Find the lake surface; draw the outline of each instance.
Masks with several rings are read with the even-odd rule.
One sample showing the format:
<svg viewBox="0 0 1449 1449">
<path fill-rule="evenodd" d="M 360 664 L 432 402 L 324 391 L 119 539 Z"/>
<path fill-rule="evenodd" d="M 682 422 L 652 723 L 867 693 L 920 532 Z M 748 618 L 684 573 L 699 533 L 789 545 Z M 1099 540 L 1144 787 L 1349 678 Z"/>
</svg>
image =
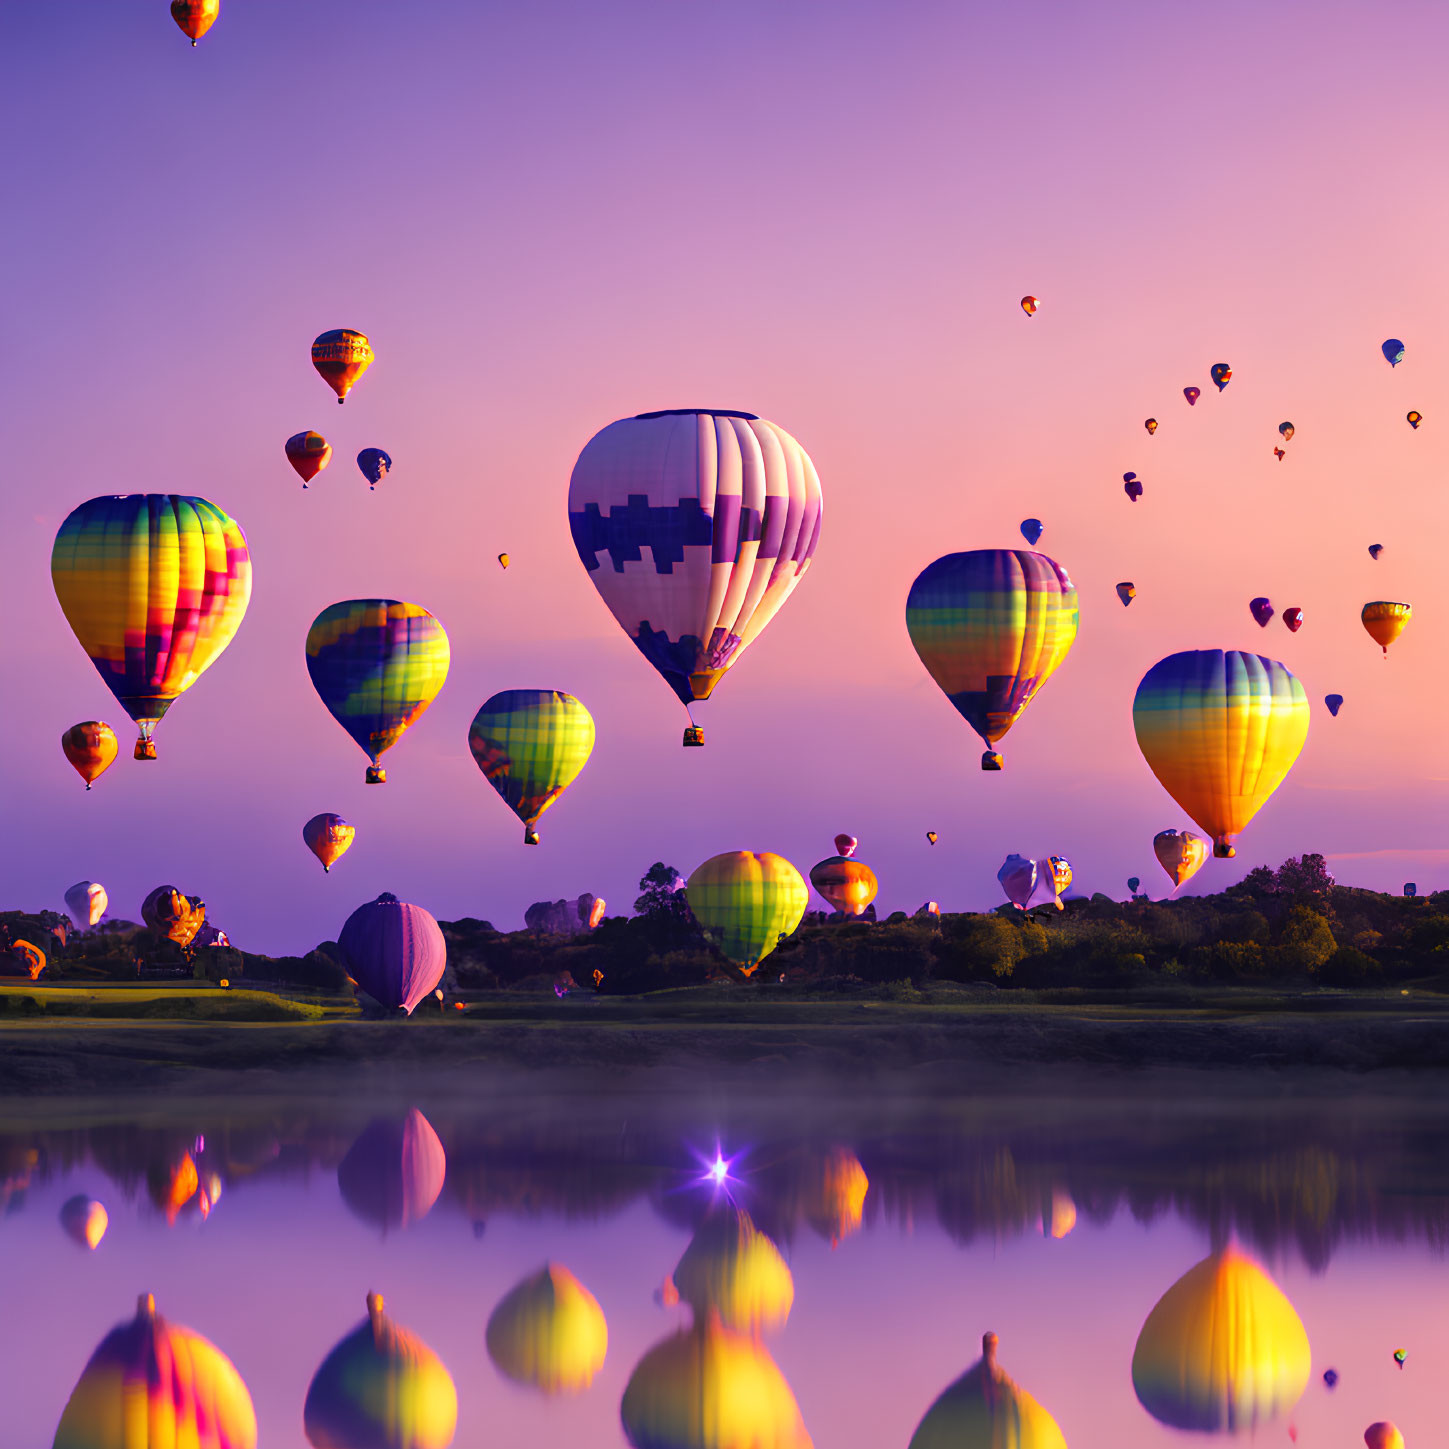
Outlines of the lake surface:
<svg viewBox="0 0 1449 1449">
<path fill-rule="evenodd" d="M 762 1342 L 789 1383 L 816 1449 L 901 1449 L 938 1393 L 979 1357 L 983 1332 L 999 1334 L 1001 1366 L 1053 1415 L 1072 1449 L 1121 1449 L 1206 1441 L 1157 1422 L 1138 1401 L 1130 1369 L 1139 1332 L 1157 1300 L 1193 1265 L 1231 1240 L 1258 1261 L 1292 1302 L 1311 1342 L 1312 1373 L 1301 1401 L 1251 1437 L 1265 1444 L 1355 1446 L 1372 1420 L 1395 1420 L 1412 1449 L 1446 1443 L 1449 1348 L 1449 1110 L 1438 1082 L 1381 1096 L 1346 1077 L 1304 1093 L 1159 1085 L 1126 1077 L 981 1096 L 920 1095 L 877 1085 L 621 1091 L 530 1075 L 380 1096 L 9 1103 L 0 1119 L 0 1297 L 12 1326 L 0 1364 L 4 1446 L 46 1446 L 91 1351 L 148 1291 L 165 1317 L 197 1330 L 229 1356 L 252 1391 L 264 1449 L 303 1447 L 302 1407 L 311 1378 L 333 1345 L 361 1321 L 369 1291 L 441 1357 L 458 1388 L 460 1449 L 626 1445 L 619 1404 L 633 1368 L 653 1345 L 690 1323 L 690 1310 L 661 1288 L 722 1193 L 778 1244 L 795 1282 L 789 1322 Z M 553 1398 L 507 1380 L 489 1359 L 483 1328 L 506 1292 L 549 1260 L 565 1265 L 597 1299 L 608 1321 L 608 1357 L 586 1392 Z M 60 1210 L 77 1193 L 105 1203 L 110 1226 L 93 1252 L 66 1235 Z M 717 1156 L 729 1165 L 724 1184 L 712 1180 Z"/>
</svg>

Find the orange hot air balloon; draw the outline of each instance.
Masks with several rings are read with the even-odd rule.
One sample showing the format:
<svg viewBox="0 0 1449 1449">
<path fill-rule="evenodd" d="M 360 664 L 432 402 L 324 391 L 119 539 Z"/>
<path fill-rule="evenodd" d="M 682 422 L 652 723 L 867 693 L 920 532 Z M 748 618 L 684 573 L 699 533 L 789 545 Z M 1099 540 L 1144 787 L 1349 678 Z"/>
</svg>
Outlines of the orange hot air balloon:
<svg viewBox="0 0 1449 1449">
<path fill-rule="evenodd" d="M 1159 426 L 1157 418 L 1149 418 L 1145 420 L 1144 426 L 1150 435 L 1153 435 Z"/>
<path fill-rule="evenodd" d="M 842 1147 L 835 1147 L 825 1155 L 812 1191 L 806 1198 L 805 1215 L 812 1228 L 829 1241 L 832 1249 L 837 1248 L 843 1239 L 859 1231 L 863 1221 L 863 1206 L 869 1187 L 869 1180 L 859 1159 L 854 1152 Z"/>
<path fill-rule="evenodd" d="M 170 8 L 171 14 L 177 25 L 190 40 L 194 49 L 199 39 L 211 28 L 219 16 L 221 0 L 171 0 Z"/>
<path fill-rule="evenodd" d="M 510 561 L 510 555 L 506 551 L 497 555 L 497 560 L 501 567 L 505 570 L 509 567 Z"/>
<path fill-rule="evenodd" d="M 1385 657 L 1387 658 L 1388 648 L 1402 633 L 1412 616 L 1412 607 L 1409 603 L 1377 601 L 1364 604 L 1361 616 L 1362 625 L 1374 640 L 1381 645 Z"/>
<path fill-rule="evenodd" d="M 287 459 L 302 481 L 304 490 L 312 479 L 330 463 L 333 450 L 322 435 L 312 430 L 307 430 L 293 435 L 287 439 L 284 449 Z"/>
<path fill-rule="evenodd" d="M 307 848 L 316 856 L 323 866 L 325 872 L 330 872 L 331 866 L 350 848 L 355 836 L 355 827 L 336 814 L 324 813 L 310 818 L 303 827 L 302 836 Z"/>
<path fill-rule="evenodd" d="M 73 726 L 61 736 L 61 745 L 66 758 L 84 780 L 88 792 L 94 781 L 107 770 L 117 757 L 118 743 L 114 731 L 107 723 L 96 721 L 88 721 Z"/>
<path fill-rule="evenodd" d="M 860 916 L 875 898 L 878 892 L 878 882 L 872 870 L 862 862 L 843 854 L 823 859 L 812 867 L 809 874 L 812 887 L 837 911 L 845 915 Z"/>
<path fill-rule="evenodd" d="M 374 361 L 374 353 L 369 340 L 364 334 L 350 329 L 336 329 L 319 335 L 314 341 L 311 351 L 313 366 L 337 395 L 339 404 L 343 403 L 348 393 Z"/>
<path fill-rule="evenodd" d="M 1035 296 L 1027 295 L 1022 298 L 1020 305 L 1028 317 L 1034 316 L 1040 305 L 1039 299 Z"/>
<path fill-rule="evenodd" d="M 1153 845 L 1155 855 L 1173 883 L 1173 894 L 1200 869 L 1210 854 L 1209 842 L 1190 832 L 1171 829 L 1158 833 L 1154 838 Z"/>
<path fill-rule="evenodd" d="M 45 954 L 39 947 L 28 941 L 21 939 L 13 942 L 10 949 L 11 960 L 20 966 L 32 981 L 37 980 L 45 969 L 47 962 Z"/>
<path fill-rule="evenodd" d="M 929 831 L 925 833 L 929 844 L 933 846 L 937 843 L 938 835 L 936 831 Z"/>
</svg>

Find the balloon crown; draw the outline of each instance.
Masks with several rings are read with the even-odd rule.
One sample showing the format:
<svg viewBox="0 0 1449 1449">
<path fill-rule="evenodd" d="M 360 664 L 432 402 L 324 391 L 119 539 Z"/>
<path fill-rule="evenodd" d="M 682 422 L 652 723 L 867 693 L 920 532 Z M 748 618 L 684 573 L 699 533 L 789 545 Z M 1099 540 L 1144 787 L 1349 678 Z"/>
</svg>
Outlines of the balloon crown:
<svg viewBox="0 0 1449 1449">
<path fill-rule="evenodd" d="M 390 892 L 384 892 L 377 897 L 373 904 L 399 904 L 398 898 Z"/>
<path fill-rule="evenodd" d="M 719 417 L 733 417 L 748 420 L 758 420 L 759 415 L 735 410 L 704 408 L 687 408 L 652 411 L 635 415 L 635 420 L 646 420 L 670 416 L 690 416 L 700 414 Z"/>
</svg>

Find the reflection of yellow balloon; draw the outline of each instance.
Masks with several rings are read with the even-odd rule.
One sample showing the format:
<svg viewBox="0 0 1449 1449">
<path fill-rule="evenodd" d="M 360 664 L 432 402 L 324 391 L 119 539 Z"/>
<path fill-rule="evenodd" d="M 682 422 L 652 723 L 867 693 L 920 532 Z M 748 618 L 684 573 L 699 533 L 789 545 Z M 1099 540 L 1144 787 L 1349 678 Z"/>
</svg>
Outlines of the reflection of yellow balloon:
<svg viewBox="0 0 1449 1449">
<path fill-rule="evenodd" d="M 1052 1191 L 1049 1203 L 1045 1205 L 1042 1220 L 1043 1236 L 1059 1240 L 1070 1234 L 1077 1222 L 1077 1211 L 1074 1201 L 1065 1190 L 1058 1188 Z"/>
<path fill-rule="evenodd" d="M 836 1146 L 823 1159 L 814 1195 L 807 1200 L 806 1217 L 814 1228 L 830 1241 L 832 1248 L 860 1229 L 863 1218 L 863 1206 L 870 1183 L 858 1157 L 848 1149 Z"/>
<path fill-rule="evenodd" d="M 1231 1245 L 1197 1264 L 1170 1288 L 1150 1313 L 1138 1338 L 1132 1366 L 1133 1384 L 1140 1402 L 1154 1418 L 1171 1427 L 1212 1432 L 1239 1432 L 1267 1422 L 1293 1407 L 1306 1389 L 1310 1371 L 1310 1347 L 1305 1329 L 1291 1303 L 1257 1264 Z"/>
<path fill-rule="evenodd" d="M 671 1281 L 680 1298 L 692 1307 L 697 1319 L 702 1319 L 713 1309 L 728 1328 L 756 1334 L 784 1327 L 794 1300 L 793 1276 L 772 1240 L 756 1228 L 748 1213 L 727 1203 L 716 1208 L 695 1234 L 674 1271 Z"/>
<path fill-rule="evenodd" d="M 1405 603 L 1375 601 L 1364 605 L 1361 616 L 1364 628 L 1376 642 L 1380 644 L 1386 657 L 1390 645 L 1401 635 L 1412 615 L 1412 605 Z"/>
<path fill-rule="evenodd" d="M 607 1322 L 596 1299 L 567 1268 L 551 1262 L 511 1290 L 490 1315 L 486 1331 L 487 1350 L 496 1367 L 509 1379 L 537 1388 L 548 1395 L 577 1393 L 588 1387 L 603 1364 L 607 1347 Z"/>
<path fill-rule="evenodd" d="M 909 1449 L 1067 1449 L 1066 1441 L 1051 1415 L 1003 1371 L 996 1362 L 997 1334 L 989 1333 L 983 1337 L 983 1359 L 945 1389 L 927 1411 L 911 1439 Z"/>
</svg>

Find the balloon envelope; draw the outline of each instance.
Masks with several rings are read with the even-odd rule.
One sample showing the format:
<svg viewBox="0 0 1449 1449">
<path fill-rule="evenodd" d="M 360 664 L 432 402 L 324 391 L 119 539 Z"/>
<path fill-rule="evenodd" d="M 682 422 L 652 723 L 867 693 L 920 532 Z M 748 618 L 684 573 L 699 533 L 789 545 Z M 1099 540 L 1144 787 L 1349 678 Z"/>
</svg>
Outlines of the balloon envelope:
<svg viewBox="0 0 1449 1449">
<path fill-rule="evenodd" d="M 289 436 L 284 446 L 285 455 L 294 470 L 302 480 L 304 488 L 321 471 L 330 463 L 334 450 L 321 434 L 309 430 Z"/>
<path fill-rule="evenodd" d="M 1130 581 L 1124 581 L 1116 584 L 1116 593 L 1124 607 L 1129 606 L 1136 595 L 1135 584 Z"/>
<path fill-rule="evenodd" d="M 717 1201 L 690 1241 L 670 1278 L 679 1299 L 692 1308 L 696 1323 L 702 1322 L 714 1311 L 726 1327 L 755 1335 L 784 1328 L 794 1300 L 793 1277 L 773 1240 L 758 1229 L 747 1212 L 727 1201 Z"/>
<path fill-rule="evenodd" d="M 196 898 L 186 896 L 172 885 L 162 885 L 150 892 L 143 902 L 141 910 L 143 921 L 147 926 L 165 936 L 185 952 L 205 922 L 205 904 Z"/>
<path fill-rule="evenodd" d="M 1258 597 L 1251 600 L 1249 606 L 1251 615 L 1256 623 L 1261 627 L 1265 627 L 1269 623 L 1275 612 L 1269 599 L 1265 597 Z"/>
<path fill-rule="evenodd" d="M 1128 475 L 1124 483 L 1124 491 L 1131 501 L 1135 503 L 1143 494 L 1144 490 L 1142 482 L 1134 474 Z"/>
<path fill-rule="evenodd" d="M 1158 420 L 1154 418 L 1149 418 L 1145 420 L 1144 426 L 1150 435 L 1154 434 L 1158 427 Z"/>
<path fill-rule="evenodd" d="M 60 737 L 64 756 L 85 782 L 88 791 L 96 779 L 110 767 L 118 754 L 118 743 L 113 730 L 108 724 L 98 721 L 86 721 L 71 727 Z"/>
<path fill-rule="evenodd" d="M 108 897 L 104 887 L 97 882 L 81 881 L 69 888 L 65 893 L 64 899 L 68 912 L 75 923 L 83 928 L 91 928 L 97 925 L 108 907 Z"/>
<path fill-rule="evenodd" d="M 1020 530 L 1028 545 L 1035 547 L 1042 535 L 1044 527 L 1040 519 L 1030 518 L 1023 521 L 1020 526 Z"/>
<path fill-rule="evenodd" d="M 945 1389 L 930 1406 L 910 1440 L 909 1449 L 1000 1449 L 1067 1449 L 1066 1441 L 1050 1413 L 1007 1375 L 996 1362 L 997 1335 L 988 1332 L 983 1338 L 983 1358 Z"/>
<path fill-rule="evenodd" d="M 1383 551 L 1384 547 L 1382 544 L 1374 544 L 1369 546 L 1368 550 L 1372 559 L 1377 560 Z"/>
<path fill-rule="evenodd" d="M 93 1250 L 99 1245 L 108 1227 L 108 1213 L 103 1203 L 82 1194 L 69 1198 L 61 1208 L 60 1219 L 63 1230 L 80 1246 Z"/>
<path fill-rule="evenodd" d="M 355 827 L 336 814 L 324 813 L 310 818 L 303 827 L 302 836 L 307 848 L 316 856 L 323 866 L 325 872 L 330 872 L 331 867 L 350 847 L 355 837 Z"/>
<path fill-rule="evenodd" d="M 1058 900 L 1070 887 L 1073 877 L 1072 866 L 1065 856 L 1051 856 L 1039 864 L 1039 874 Z"/>
<path fill-rule="evenodd" d="M 1402 633 L 1412 615 L 1412 605 L 1400 602 L 1375 601 L 1365 604 L 1361 613 L 1361 620 L 1365 629 L 1380 646 L 1387 657 L 1388 648 Z"/>
<path fill-rule="evenodd" d="M 1403 1435 L 1391 1421 L 1379 1421 L 1369 1426 L 1364 1432 L 1364 1438 L 1367 1449 L 1405 1449 L 1405 1441 Z"/>
<path fill-rule="evenodd" d="M 1019 909 L 1025 909 L 1035 889 L 1038 871 L 1037 861 L 1015 854 L 1009 854 L 998 872 L 998 881 L 1002 887 L 1008 901 Z"/>
<path fill-rule="evenodd" d="M 1278 431 L 1285 441 L 1291 440 L 1294 435 L 1295 431 L 1294 425 L 1290 422 L 1285 421 L 1279 425 Z"/>
<path fill-rule="evenodd" d="M 818 893 L 837 911 L 847 915 L 860 915 L 878 894 L 878 882 L 872 870 L 861 861 L 837 854 L 819 862 L 810 869 L 810 881 Z"/>
<path fill-rule="evenodd" d="M 349 329 L 337 329 L 320 334 L 314 341 L 311 351 L 313 366 L 326 383 L 337 394 L 339 403 L 343 402 L 352 387 L 373 362 L 374 354 L 368 338 L 362 333 Z"/>
<path fill-rule="evenodd" d="M 338 1185 L 344 1204 L 361 1220 L 385 1231 L 403 1228 L 425 1217 L 441 1193 L 446 1177 L 446 1155 L 442 1144 L 428 1120 L 416 1109 L 411 1109 L 401 1121 L 389 1118 L 373 1119 L 353 1143 L 337 1167 Z"/>
<path fill-rule="evenodd" d="M 1405 345 L 1400 339 L 1391 338 L 1384 341 L 1381 345 L 1382 354 L 1391 366 L 1395 366 L 1404 359 Z"/>
<path fill-rule="evenodd" d="M 1029 316 L 1033 316 L 1040 306 L 1038 297 L 1027 295 L 1022 298 L 1020 304 L 1024 312 Z"/>
<path fill-rule="evenodd" d="M 690 876 L 685 890 L 690 910 L 719 951 L 748 975 L 775 949 L 781 938 L 797 929 L 808 903 L 808 890 L 802 877 L 790 862 L 771 852 L 724 852 L 702 863 Z"/>
<path fill-rule="evenodd" d="M 386 893 L 350 914 L 337 941 L 349 974 L 361 989 L 387 1009 L 401 1009 L 409 1013 L 437 987 L 446 966 L 446 943 L 434 917 L 422 907 L 401 902 L 395 896 Z"/>
<path fill-rule="evenodd" d="M 1343 696 L 1338 694 L 1325 695 L 1325 703 L 1332 717 L 1336 717 L 1343 703 Z"/>
<path fill-rule="evenodd" d="M 359 452 L 356 460 L 361 472 L 368 480 L 372 489 L 388 474 L 393 464 L 390 455 L 378 448 L 366 448 Z"/>
<path fill-rule="evenodd" d="M 1200 389 L 1194 386 L 1189 386 L 1184 389 L 1184 395 L 1190 406 L 1195 404 L 1201 394 Z"/>
<path fill-rule="evenodd" d="M 1210 375 L 1212 380 L 1220 392 L 1225 389 L 1232 376 L 1231 367 L 1225 363 L 1216 363 L 1212 365 Z"/>
<path fill-rule="evenodd" d="M 1158 833 L 1154 838 L 1153 848 L 1158 861 L 1173 883 L 1173 893 L 1199 870 L 1209 857 L 1211 850 L 1207 841 L 1190 832 L 1169 829 Z"/>
<path fill-rule="evenodd" d="M 488 1319 L 485 1338 L 488 1354 L 497 1369 L 509 1380 L 535 1388 L 548 1395 L 571 1394 L 587 1389 L 605 1361 L 608 1338 L 607 1323 L 598 1301 L 565 1266 L 551 1262 L 515 1286 L 498 1304 Z"/>
<path fill-rule="evenodd" d="M 849 857 L 853 855 L 858 845 L 856 837 L 841 833 L 834 838 L 834 843 L 837 854 L 844 857 Z"/>
<path fill-rule="evenodd" d="M 189 39 L 194 47 L 199 39 L 209 30 L 219 16 L 221 0 L 171 0 L 170 8 L 171 14 L 178 26 Z"/>
<path fill-rule="evenodd" d="M 1127 883 L 1129 888 L 1129 892 L 1135 895 L 1140 890 L 1140 878 L 1134 876 L 1127 879 Z"/>
<path fill-rule="evenodd" d="M 1301 627 L 1303 623 L 1303 612 L 1301 608 L 1293 607 L 1285 610 L 1282 616 L 1283 622 L 1290 631 L 1296 633 Z"/>
<path fill-rule="evenodd" d="M 1417 430 L 1422 420 L 1422 414 L 1415 410 L 1411 410 L 1406 414 L 1406 418 L 1412 429 Z"/>
</svg>

